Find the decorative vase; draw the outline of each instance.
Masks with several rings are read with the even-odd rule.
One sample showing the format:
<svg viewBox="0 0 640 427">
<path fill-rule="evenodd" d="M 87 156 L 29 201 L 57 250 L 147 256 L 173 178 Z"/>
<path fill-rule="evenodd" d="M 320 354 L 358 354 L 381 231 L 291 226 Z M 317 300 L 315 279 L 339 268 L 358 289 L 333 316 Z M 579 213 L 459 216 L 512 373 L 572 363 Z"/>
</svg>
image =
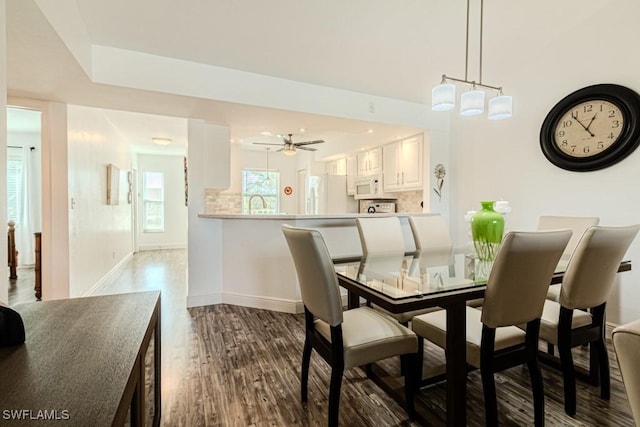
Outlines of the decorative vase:
<svg viewBox="0 0 640 427">
<path fill-rule="evenodd" d="M 482 209 L 476 212 L 471 219 L 471 225 L 472 237 L 476 253 L 480 261 L 492 261 L 494 260 L 503 237 L 504 229 L 504 219 L 502 215 L 494 210 L 494 201 L 481 201 Z"/>
</svg>

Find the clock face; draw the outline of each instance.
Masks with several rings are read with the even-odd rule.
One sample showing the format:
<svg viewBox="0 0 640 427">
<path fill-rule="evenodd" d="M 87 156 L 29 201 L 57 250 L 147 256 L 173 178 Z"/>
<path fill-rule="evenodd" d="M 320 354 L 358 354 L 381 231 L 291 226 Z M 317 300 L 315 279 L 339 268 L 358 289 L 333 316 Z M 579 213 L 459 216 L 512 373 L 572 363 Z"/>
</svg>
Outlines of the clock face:
<svg viewBox="0 0 640 427">
<path fill-rule="evenodd" d="M 629 156 L 640 144 L 640 96 L 634 91 L 623 86 L 612 84 L 598 84 L 577 90 L 561 99 L 548 113 L 542 125 L 540 133 L 540 146 L 545 157 L 556 166 L 570 171 L 585 172 L 598 170 L 614 165 Z"/>
<path fill-rule="evenodd" d="M 554 134 L 555 144 L 559 150 L 569 156 L 583 158 L 597 155 L 607 150 L 619 139 L 625 124 L 625 119 L 619 107 L 613 103 L 605 100 L 593 100 L 580 103 L 567 110 L 560 118 L 556 125 Z"/>
</svg>

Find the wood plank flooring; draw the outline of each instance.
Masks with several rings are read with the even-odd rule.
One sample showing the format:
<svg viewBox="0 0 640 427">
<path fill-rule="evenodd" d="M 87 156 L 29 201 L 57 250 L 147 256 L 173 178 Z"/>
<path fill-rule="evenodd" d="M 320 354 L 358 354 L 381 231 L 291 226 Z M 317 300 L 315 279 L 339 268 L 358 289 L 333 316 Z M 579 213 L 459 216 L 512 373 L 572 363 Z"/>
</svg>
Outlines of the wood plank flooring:
<svg viewBox="0 0 640 427">
<path fill-rule="evenodd" d="M 228 305 L 220 305 L 186 309 L 186 250 L 145 251 L 134 255 L 130 262 L 100 289 L 97 294 L 132 292 L 157 289 L 162 291 L 162 426 L 326 426 L 330 370 L 325 362 L 315 354 L 312 358 L 309 381 L 309 401 L 305 408 L 301 405 L 299 395 L 299 371 L 304 331 L 303 316 Z M 611 401 L 601 401 L 597 388 L 578 381 L 578 409 L 575 418 L 568 417 L 563 411 L 561 374 L 543 365 L 547 426 L 633 426 L 613 349 L 609 346 L 612 377 Z M 362 369 L 347 370 L 343 380 L 340 411 L 340 424 L 344 426 L 418 426 L 407 418 L 405 411 L 367 378 Z M 503 426 L 533 425 L 531 394 L 527 369 L 518 367 L 496 375 L 500 421 Z M 484 415 L 480 374 L 476 371 L 468 374 L 467 426 L 484 426 Z M 436 410 L 440 420 L 444 421 L 445 393 L 444 383 L 420 391 L 419 399 Z M 441 349 L 426 345 L 425 365 L 435 365 L 445 361 Z M 576 362 L 586 366 L 586 351 L 578 347 L 575 351 Z M 384 365 L 389 371 L 398 372 L 398 359 L 390 359 Z"/>
</svg>

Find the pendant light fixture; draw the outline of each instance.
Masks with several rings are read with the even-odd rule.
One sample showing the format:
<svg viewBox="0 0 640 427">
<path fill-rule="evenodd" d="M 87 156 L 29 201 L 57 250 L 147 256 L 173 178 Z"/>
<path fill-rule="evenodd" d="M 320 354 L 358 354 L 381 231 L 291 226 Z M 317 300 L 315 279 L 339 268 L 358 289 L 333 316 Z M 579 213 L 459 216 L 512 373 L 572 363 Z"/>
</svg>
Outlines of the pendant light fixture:
<svg viewBox="0 0 640 427">
<path fill-rule="evenodd" d="M 267 147 L 266 150 L 266 178 L 264 182 L 266 186 L 267 185 L 270 186 L 271 184 L 271 180 L 269 170 L 269 155 L 270 147 Z"/>
<path fill-rule="evenodd" d="M 512 97 L 503 95 L 501 87 L 485 84 L 482 81 L 482 59 L 483 37 L 483 18 L 484 0 L 480 0 L 480 39 L 479 62 L 479 77 L 478 81 L 469 81 L 468 76 L 469 38 L 469 4 L 470 0 L 467 0 L 466 33 L 465 72 L 464 79 L 454 78 L 443 74 L 441 84 L 433 88 L 432 93 L 432 110 L 437 111 L 446 111 L 454 108 L 456 101 L 456 86 L 449 82 L 456 82 L 471 85 L 471 89 L 461 95 L 460 104 L 460 114 L 465 116 L 478 115 L 484 113 L 485 93 L 484 89 L 497 90 L 497 95 L 489 100 L 488 113 L 488 119 L 495 120 L 509 118 L 512 116 Z"/>
</svg>

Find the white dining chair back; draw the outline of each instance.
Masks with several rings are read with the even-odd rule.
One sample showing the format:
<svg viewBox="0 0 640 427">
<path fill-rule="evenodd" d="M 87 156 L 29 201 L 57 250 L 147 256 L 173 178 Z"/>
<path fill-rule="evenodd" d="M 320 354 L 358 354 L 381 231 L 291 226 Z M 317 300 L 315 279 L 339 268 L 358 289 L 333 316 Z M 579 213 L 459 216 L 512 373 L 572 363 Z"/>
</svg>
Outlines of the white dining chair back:
<svg viewBox="0 0 640 427">
<path fill-rule="evenodd" d="M 392 255 L 399 254 L 403 256 L 406 250 L 401 223 L 399 218 L 394 216 L 388 217 L 374 217 L 356 218 L 356 223 L 361 243 L 363 254 L 366 257 L 376 255 Z"/>
<path fill-rule="evenodd" d="M 531 232 L 513 232 L 507 233 L 492 267 L 488 280 L 481 317 L 482 323 L 492 328 L 523 324 L 541 316 L 550 279 L 554 271 L 558 261 L 571 236 L 571 230 L 555 231 L 550 230 Z"/>
<path fill-rule="evenodd" d="M 573 233 L 569 242 L 561 259 L 567 261 L 568 261 L 584 233 L 588 228 L 599 224 L 599 217 L 565 216 L 540 216 L 538 220 L 537 230 L 564 229 L 570 229 Z"/>
<path fill-rule="evenodd" d="M 283 229 L 291 253 L 295 255 L 295 266 L 303 303 L 311 313 L 331 326 L 335 326 L 341 324 L 343 320 L 342 304 L 339 286 L 333 264 L 322 235 L 316 230 L 312 230 L 292 227 L 284 224 Z"/>
<path fill-rule="evenodd" d="M 620 264 L 630 245 L 635 238 L 640 228 L 639 224 L 625 227 L 608 227 L 598 226 L 590 227 L 584 234 L 575 250 L 567 268 L 561 287 L 559 304 L 567 309 L 588 308 L 597 306 L 606 302 L 615 282 L 615 278 Z"/>
<path fill-rule="evenodd" d="M 441 215 L 433 215 L 431 216 L 409 216 L 409 222 L 419 259 L 421 269 L 430 267 L 446 265 L 450 263 L 453 246 L 448 224 Z"/>
</svg>

